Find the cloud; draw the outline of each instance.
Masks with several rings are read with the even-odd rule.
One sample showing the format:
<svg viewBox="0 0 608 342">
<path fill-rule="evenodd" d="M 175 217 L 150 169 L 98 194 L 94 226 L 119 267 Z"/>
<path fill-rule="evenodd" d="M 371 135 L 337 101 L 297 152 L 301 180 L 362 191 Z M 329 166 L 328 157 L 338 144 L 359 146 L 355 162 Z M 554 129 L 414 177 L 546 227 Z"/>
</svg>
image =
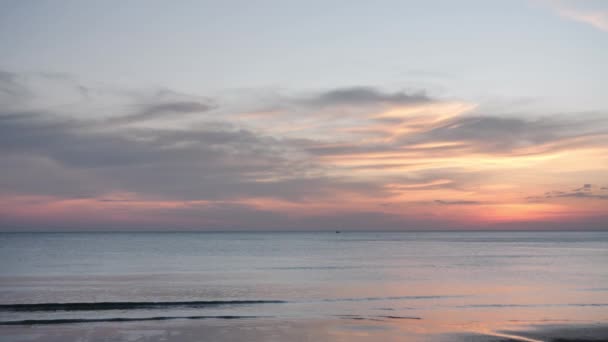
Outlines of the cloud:
<svg viewBox="0 0 608 342">
<path fill-rule="evenodd" d="M 135 202 L 135 200 L 127 199 L 123 199 L 105 198 L 99 198 L 101 199 L 97 199 L 97 201 L 102 202 Z"/>
<path fill-rule="evenodd" d="M 0 92 L 5 93 L 9 95 L 16 95 L 17 91 L 15 91 L 15 88 L 20 88 L 15 79 L 16 79 L 16 74 L 9 72 L 0 70 Z"/>
<path fill-rule="evenodd" d="M 33 155 L 25 155 L 9 154 L 0 152 L 0 194 L 29 195 L 58 196 L 56 197 L 77 198 L 95 196 L 107 190 L 103 181 L 98 179 L 89 173 L 85 171 L 63 166 L 47 158 Z"/>
<path fill-rule="evenodd" d="M 559 195 L 553 196 L 554 197 L 569 197 L 582 198 L 603 199 L 608 199 L 608 195 L 597 195 L 586 192 L 570 192 L 572 193 L 567 193 Z"/>
<path fill-rule="evenodd" d="M 130 115 L 117 117 L 112 119 L 111 122 L 118 123 L 126 123 L 139 122 L 149 120 L 167 118 L 173 118 L 177 115 L 182 115 L 196 113 L 206 112 L 215 108 L 212 105 L 194 101 L 177 101 L 171 102 L 147 105 L 145 108 L 138 112 Z"/>
<path fill-rule="evenodd" d="M 300 100 L 301 103 L 319 107 L 332 106 L 359 106 L 384 104 L 403 105 L 426 103 L 433 101 L 423 92 L 414 93 L 410 94 L 403 92 L 386 93 L 372 87 L 356 86 L 357 87 L 340 88 L 327 91 L 306 99 Z"/>
<path fill-rule="evenodd" d="M 0 193 L 42 194 L 52 196 L 82 197 L 101 196 L 114 192 L 125 192 L 178 200 L 222 200 L 254 197 L 279 198 L 294 201 L 332 196 L 336 193 L 364 193 L 369 196 L 383 195 L 382 184 L 326 174 L 324 166 L 302 148 L 301 140 L 272 136 L 250 130 L 227 120 L 206 120 L 176 128 L 161 126 L 132 127 L 119 125 L 100 118 L 91 102 L 85 101 L 83 115 L 74 110 L 68 113 L 52 110 L 0 110 L 0 155 L 7 165 L 0 176 Z M 213 107 L 206 102 L 190 100 L 197 97 L 163 91 L 152 96 L 139 96 L 140 104 L 135 106 L 128 103 L 119 111 L 127 113 L 114 118 L 128 122 L 158 118 L 172 118 L 174 113 L 183 114 L 209 110 Z M 133 107 L 137 108 L 134 112 L 128 113 Z"/>
<path fill-rule="evenodd" d="M 19 74 L 14 73 L 0 70 L 0 103 L 6 108 L 27 99 L 30 94 L 27 88 L 19 82 Z"/>
<path fill-rule="evenodd" d="M 573 190 L 575 192 L 587 191 L 591 191 L 592 189 L 592 184 L 585 184 L 581 187 Z"/>
<path fill-rule="evenodd" d="M 95 122 L 45 119 L 44 114 L 25 113 L 0 115 L 0 152 L 14 159 L 45 159 L 64 168 L 83 170 L 104 180 L 104 185 L 109 183 L 126 190 L 149 192 L 179 197 L 218 197 L 223 193 L 227 196 L 259 192 L 271 192 L 274 187 L 277 196 L 294 192 L 284 179 L 301 176 L 301 172 L 309 171 L 308 167 L 298 164 L 297 158 L 291 159 L 284 141 L 258 135 L 242 129 L 219 129 L 215 127 L 187 131 L 164 129 L 128 130 L 108 131 L 98 128 Z M 303 182 L 302 192 L 314 185 L 314 181 L 307 183 L 302 179 L 290 186 L 297 188 Z M 274 179 L 278 180 L 256 183 L 261 179 Z M 25 184 L 31 182 L 23 175 Z"/>
<path fill-rule="evenodd" d="M 537 202 L 543 201 L 546 198 L 543 196 L 528 196 L 524 198 L 528 201 Z"/>
<path fill-rule="evenodd" d="M 482 204 L 482 202 L 469 200 L 435 200 L 434 202 L 441 205 L 477 205 Z"/>
<path fill-rule="evenodd" d="M 592 199 L 608 199 L 608 195 L 602 194 L 598 194 L 597 190 L 601 191 L 607 188 L 601 187 L 599 188 L 591 184 L 587 183 L 581 186 L 570 191 L 550 191 L 545 193 L 544 196 L 532 196 L 532 198 L 537 199 L 544 198 L 544 199 L 567 198 Z"/>
<path fill-rule="evenodd" d="M 91 220 L 107 227 L 124 224 L 130 227 L 164 226 L 228 228 L 251 227 L 275 227 L 320 228 L 332 226 L 347 228 L 380 227 L 390 229 L 425 227 L 446 228 L 473 224 L 474 219 L 490 221 L 495 216 L 520 218 L 539 217 L 554 204 L 528 202 L 521 208 L 521 191 L 516 193 L 517 187 L 535 186 L 536 174 L 552 174 L 589 169 L 588 183 L 572 191 L 548 192 L 541 200 L 560 197 L 593 198 L 604 195 L 594 185 L 604 181 L 595 174 L 603 168 L 607 134 L 605 115 L 586 113 L 579 116 L 513 117 L 471 114 L 472 104 L 447 103 L 421 93 L 384 92 L 372 87 L 339 88 L 308 97 L 262 99 L 263 105 L 276 106 L 278 115 L 248 117 L 239 114 L 256 107 L 251 97 L 241 104 L 239 96 L 214 99 L 166 90 L 126 91 L 85 86 L 62 75 L 27 77 L 17 74 L 6 74 L 3 81 L 16 91 L 4 92 L 0 104 L 0 212 L 6 227 L 9 219 L 37 225 L 50 220 L 71 221 L 75 228 Z M 537 169 L 516 163 L 531 154 L 542 155 L 558 151 L 565 162 Z M 584 148 L 594 152 L 583 164 L 580 155 Z M 475 205 L 482 205 L 489 211 L 483 216 Z"/>
<path fill-rule="evenodd" d="M 227 123 L 209 123 L 185 129 L 142 128 L 138 129 L 109 129 L 97 121 L 68 119 L 45 113 L 25 112 L 21 113 L 0 113 L 0 154 L 11 167 L 6 167 L 0 179 L 0 192 L 58 195 L 75 197 L 100 196 L 113 191 L 139 193 L 151 196 L 185 200 L 203 199 L 218 200 L 252 197 L 280 198 L 293 201 L 323 197 L 342 192 L 381 196 L 385 192 L 379 183 L 326 175 L 323 167 L 313 159 L 308 158 L 297 141 L 260 135 Z M 30 172 L 22 171 L 32 168 Z"/>
<path fill-rule="evenodd" d="M 605 119 L 599 116 L 595 117 L 591 115 L 582 119 L 550 117 L 535 119 L 527 119 L 516 117 L 476 116 L 459 117 L 442 122 L 435 127 L 417 134 L 404 136 L 401 140 L 404 144 L 431 142 L 465 142 L 474 150 L 490 152 L 511 152 L 518 149 L 563 141 L 567 139 L 586 137 L 592 138 L 603 137 L 605 140 L 608 136 L 608 130 Z"/>
<path fill-rule="evenodd" d="M 608 7 L 593 8 L 584 6 L 590 2 L 586 3 L 582 1 L 559 1 L 555 0 L 549 2 L 561 17 L 587 24 L 601 31 L 608 32 Z"/>
<path fill-rule="evenodd" d="M 45 197 L 14 199 L 8 206 L 0 207 L 0 229 L 23 230 L 78 230 L 87 229 L 110 230 L 159 230 L 163 231 L 178 230 L 309 230 L 315 231 L 326 229 L 363 230 L 367 231 L 380 228 L 393 230 L 412 229 L 447 229 L 454 228 L 450 222 L 431 217 L 426 218 L 408 217 L 401 215 L 366 210 L 330 211 L 318 213 L 294 214 L 242 203 L 228 202 L 181 202 L 143 201 L 136 199 L 121 201 L 106 201 L 81 199 L 64 201 L 60 198 Z M 8 210 L 14 215 L 4 215 Z M 0 203 L 6 204 L 1 197 Z"/>
</svg>

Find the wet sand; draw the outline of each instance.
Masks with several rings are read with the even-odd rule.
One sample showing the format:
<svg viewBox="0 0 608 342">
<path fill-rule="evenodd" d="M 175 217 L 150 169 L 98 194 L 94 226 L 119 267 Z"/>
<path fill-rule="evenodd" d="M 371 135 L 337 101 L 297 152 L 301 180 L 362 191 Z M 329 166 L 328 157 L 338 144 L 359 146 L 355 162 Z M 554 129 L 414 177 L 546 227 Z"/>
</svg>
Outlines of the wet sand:
<svg viewBox="0 0 608 342">
<path fill-rule="evenodd" d="M 202 321 L 182 320 L 155 322 L 114 322 L 73 324 L 0 326 L 0 341 L 39 342 L 98 341 L 165 342 L 226 341 L 330 341 L 334 342 L 349 341 L 437 341 L 441 342 L 454 341 L 487 342 L 498 341 L 520 341 L 535 342 L 542 341 L 563 342 L 586 341 L 608 341 L 608 325 L 598 323 L 571 325 L 554 324 L 532 325 L 517 323 L 502 329 L 493 330 L 488 327 L 478 326 L 474 323 L 454 326 L 403 318 L 388 318 L 343 317 L 330 320 L 306 319 L 270 319 L 208 320 Z"/>
<path fill-rule="evenodd" d="M 523 331 L 502 331 L 506 334 L 513 334 L 519 337 L 519 340 L 527 339 L 531 341 L 573 342 L 598 341 L 608 341 L 608 325 L 604 324 L 589 324 L 587 325 L 570 326 L 564 325 L 554 325 L 534 326 L 527 330 Z"/>
</svg>

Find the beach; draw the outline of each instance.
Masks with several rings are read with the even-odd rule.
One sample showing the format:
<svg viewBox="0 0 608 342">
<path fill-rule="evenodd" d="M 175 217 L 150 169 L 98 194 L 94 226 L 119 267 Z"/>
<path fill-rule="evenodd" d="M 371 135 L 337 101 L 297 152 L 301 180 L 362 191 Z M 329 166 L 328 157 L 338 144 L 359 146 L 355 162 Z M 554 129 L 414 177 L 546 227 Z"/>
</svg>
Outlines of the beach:
<svg viewBox="0 0 608 342">
<path fill-rule="evenodd" d="M 608 339 L 608 268 L 608 232 L 448 232 L 368 233 L 364 232 L 252 233 L 0 233 L 1 274 L 0 279 L 0 341 L 378 341 L 595 341 Z"/>
<path fill-rule="evenodd" d="M 146 341 L 150 342 L 163 341 L 182 341 L 186 342 L 203 341 L 330 341 L 334 342 L 349 341 L 434 341 L 442 342 L 457 341 L 479 342 L 518 341 L 536 342 L 541 341 L 569 342 L 580 341 L 606 341 L 608 334 L 608 324 L 579 324 L 510 325 L 510 330 L 485 331 L 479 327 L 461 327 L 462 331 L 440 331 L 433 323 L 407 322 L 374 319 L 361 321 L 357 319 L 332 320 L 304 319 L 297 320 L 265 319 L 247 320 L 243 319 L 236 322 L 219 320 L 199 322 L 185 320 L 168 323 L 102 323 L 90 324 L 27 326 L 3 327 L 0 339 L 4 341 L 43 342 L 82 341 Z"/>
</svg>

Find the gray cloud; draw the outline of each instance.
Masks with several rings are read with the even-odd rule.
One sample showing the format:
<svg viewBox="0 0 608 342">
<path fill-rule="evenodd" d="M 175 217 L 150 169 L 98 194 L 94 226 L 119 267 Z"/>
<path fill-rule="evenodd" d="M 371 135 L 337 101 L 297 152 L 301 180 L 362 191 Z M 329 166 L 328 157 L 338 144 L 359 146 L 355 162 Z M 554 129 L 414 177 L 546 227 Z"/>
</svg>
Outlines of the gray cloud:
<svg viewBox="0 0 608 342">
<path fill-rule="evenodd" d="M 126 199 L 112 198 L 101 198 L 96 200 L 99 202 L 107 202 L 114 203 L 119 202 L 117 203 L 124 202 L 136 202 L 133 200 Z"/>
<path fill-rule="evenodd" d="M 103 181 L 84 171 L 62 166 L 61 164 L 47 158 L 33 155 L 11 155 L 0 153 L 0 194 L 34 195 L 51 196 L 66 198 L 79 198 L 95 196 L 107 190 Z"/>
<path fill-rule="evenodd" d="M 608 139 L 608 121 L 602 116 L 587 115 L 584 120 L 580 119 L 548 117 L 533 120 L 511 117 L 478 116 L 470 117 L 462 117 L 446 121 L 439 126 L 413 136 L 406 136 L 400 142 L 406 145 L 411 143 L 430 142 L 467 142 L 475 149 L 490 152 L 509 152 L 519 148 L 563 141 L 570 138 L 579 138 L 583 137 L 603 139 Z"/>
<path fill-rule="evenodd" d="M 441 205 L 476 205 L 481 204 L 483 203 L 478 201 L 464 200 L 435 200 L 434 202 Z"/>
<path fill-rule="evenodd" d="M 353 154 L 358 154 L 376 152 L 384 152 L 392 150 L 396 148 L 388 144 L 382 145 L 363 145 L 352 143 L 346 143 L 334 145 L 329 145 L 313 141 L 300 141 L 301 145 L 311 154 L 321 156 Z"/>
<path fill-rule="evenodd" d="M 261 135 L 226 122 L 202 122 L 179 129 L 155 128 L 131 128 L 101 119 L 94 112 L 81 115 L 72 108 L 69 113 L 34 110 L 0 110 L 0 153 L 3 169 L 0 179 L 0 192 L 48 195 L 73 198 L 102 196 L 112 192 L 128 192 L 176 200 L 222 200 L 258 196 L 286 199 L 294 201 L 319 197 L 337 191 L 383 195 L 382 185 L 326 176 L 322 167 L 302 148 L 300 141 Z M 206 99 L 165 90 L 151 94 L 125 96 L 139 101 L 135 113 L 127 113 L 114 119 L 124 123 L 208 111 L 214 108 Z M 2 74 L 3 79 L 21 86 L 14 74 Z M 127 101 L 126 108 L 134 108 Z M 70 82 L 70 87 L 78 83 Z"/>
<path fill-rule="evenodd" d="M 0 92 L 9 93 L 7 94 L 15 95 L 14 92 L 15 94 L 14 88 L 19 87 L 19 86 L 15 80 L 17 76 L 13 73 L 8 72 L 0 70 Z"/>
<path fill-rule="evenodd" d="M 182 116 L 188 114 L 206 112 L 215 108 L 212 105 L 195 101 L 176 101 L 172 102 L 168 102 L 164 103 L 147 105 L 144 109 L 136 113 L 111 119 L 110 122 L 115 123 L 130 123 L 156 119 L 169 118 L 174 118 L 177 116 Z"/>
<path fill-rule="evenodd" d="M 149 144 L 130 139 L 128 136 L 114 133 L 102 133 L 94 131 L 94 126 L 88 126 L 84 123 L 65 120 L 46 120 L 42 114 L 37 116 L 30 113 L 14 115 L 0 115 L 0 150 L 6 153 L 18 154 L 23 153 L 47 157 L 61 164 L 78 167 L 92 167 L 138 163 L 148 160 L 153 160 L 157 157 Z"/>
<path fill-rule="evenodd" d="M 553 196 L 554 197 L 566 197 L 585 198 L 604 199 L 608 199 L 608 195 L 597 195 L 586 192 L 571 192 L 573 193 L 569 193 Z"/>
<path fill-rule="evenodd" d="M 322 170 L 313 161 L 292 156 L 299 146 L 291 146 L 290 141 L 257 135 L 252 132 L 227 125 L 210 125 L 190 130 L 149 129 L 111 130 L 99 129 L 95 122 L 45 119 L 45 115 L 32 113 L 0 114 L 0 153 L 21 165 L 38 165 L 37 171 L 54 170 L 52 174 L 78 174 L 80 177 L 63 177 L 61 182 L 52 182 L 40 187 L 40 178 L 33 180 L 18 167 L 6 169 L 1 178 L 0 185 L 4 185 L 4 190 L 32 192 L 38 189 L 46 194 L 87 196 L 96 191 L 125 191 L 181 199 L 225 199 L 252 196 L 274 197 L 295 200 L 318 197 L 335 191 L 346 191 L 380 195 L 382 191 L 379 184 L 352 181 L 324 176 Z"/>
<path fill-rule="evenodd" d="M 597 190 L 601 191 L 606 189 L 602 187 L 598 189 L 596 186 L 587 183 L 582 186 L 577 188 L 570 191 L 550 191 L 545 193 L 544 196 L 530 196 L 525 199 L 539 200 L 544 199 L 567 198 L 594 199 L 608 199 L 608 195 L 602 194 L 598 194 Z"/>
<path fill-rule="evenodd" d="M 424 153 L 426 157 L 452 155 L 462 153 L 481 152 L 503 154 L 516 153 L 520 151 L 533 154 L 525 148 L 540 147 L 536 153 L 543 153 L 580 147 L 603 145 L 608 142 L 608 121 L 604 115 L 583 113 L 576 115 L 547 117 L 536 119 L 529 119 L 518 117 L 472 116 L 449 119 L 427 127 L 422 126 L 419 133 L 407 133 L 393 140 L 389 140 L 385 143 L 363 144 L 355 142 L 349 142 L 337 144 L 317 143 L 310 141 L 302 142 L 302 146 L 311 154 L 320 156 L 343 155 L 390 152 L 403 153 L 411 152 Z M 431 146 L 437 143 L 457 143 L 435 146 Z M 429 146 L 419 146 L 428 142 Z"/>
<path fill-rule="evenodd" d="M 184 101 L 180 102 L 166 103 L 154 105 L 149 106 L 144 112 L 148 114 L 152 114 L 169 112 L 182 113 L 188 113 L 205 111 L 209 110 L 212 106 L 198 102 L 188 101 Z"/>
<path fill-rule="evenodd" d="M 464 141 L 465 149 L 506 152 L 519 147 L 601 134 L 605 120 L 528 119 L 483 117 L 458 118 L 440 123 L 419 134 L 384 143 L 350 142 L 332 145 L 332 136 L 325 141 L 284 138 L 263 134 L 222 120 L 221 114 L 231 111 L 214 112 L 214 117 L 199 115 L 193 124 L 176 129 L 121 124 L 160 119 L 179 121 L 188 114 L 208 112 L 216 108 L 208 99 L 166 91 L 118 98 L 114 119 L 107 120 L 105 110 L 98 106 L 105 95 L 72 82 L 68 85 L 83 108 L 56 106 L 41 110 L 22 109 L 13 100 L 28 91 L 14 74 L 0 75 L 0 83 L 8 84 L 13 92 L 0 90 L 3 95 L 0 119 L 0 194 L 48 195 L 52 197 L 97 199 L 104 207 L 131 201 L 130 196 L 120 197 L 123 192 L 148 199 L 171 200 L 185 207 L 157 209 L 142 214 L 134 210 L 130 215 L 142 215 L 141 225 L 148 227 L 144 216 L 158 215 L 159 228 L 172 218 L 187 217 L 190 221 L 179 224 L 181 228 L 198 228 L 197 222 L 206 228 L 294 228 L 303 229 L 334 226 L 365 229 L 379 226 L 390 229 L 450 226 L 447 218 L 405 219 L 407 213 L 398 216 L 377 212 L 353 212 L 310 215 L 294 218 L 278 211 L 233 203 L 251 197 L 275 198 L 304 204 L 328 199 L 337 194 L 357 194 L 389 202 L 396 192 L 435 188 L 465 189 L 485 175 L 455 168 L 440 169 L 431 167 L 394 176 L 356 181 L 345 176 L 332 176 L 349 168 L 325 164 L 318 158 L 324 156 L 377 152 L 414 152 L 428 157 L 447 153 L 458 153 L 462 146 L 418 147 L 413 145 L 426 142 Z M 411 104 L 433 101 L 424 94 L 386 93 L 366 86 L 333 90 L 297 102 L 313 112 L 321 107 L 346 105 Z M 555 197 L 603 198 L 590 183 L 572 192 L 553 192 L 541 197 L 545 199 Z M 467 205 L 484 204 L 476 200 L 438 200 L 418 205 Z M 396 165 L 379 159 L 378 163 L 351 168 L 389 169 Z M 187 205 L 190 200 L 213 201 L 214 205 Z M 94 219 L 105 228 L 112 224 L 101 215 Z M 411 164 L 406 160 L 397 167 L 415 166 L 415 157 Z M 448 179 L 445 183 L 433 184 L 437 179 Z M 74 227 L 82 226 L 82 222 L 74 222 Z"/>
<path fill-rule="evenodd" d="M 9 72 L 0 70 L 0 103 L 4 106 L 11 105 L 27 98 L 30 94 L 26 87 L 22 85 L 19 81 L 19 75 L 14 73 Z"/>
<path fill-rule="evenodd" d="M 592 189 L 592 184 L 585 184 L 581 187 L 573 190 L 575 192 L 587 191 L 591 191 Z"/>
<path fill-rule="evenodd" d="M 415 104 L 429 102 L 433 101 L 426 94 L 422 92 L 410 94 L 403 92 L 385 93 L 375 88 L 371 87 L 357 86 L 358 87 L 341 88 L 328 91 L 317 95 L 317 96 L 302 100 L 301 102 L 310 105 L 323 107 L 324 106 L 347 105 L 357 106 L 362 105 L 389 104 Z"/>
</svg>

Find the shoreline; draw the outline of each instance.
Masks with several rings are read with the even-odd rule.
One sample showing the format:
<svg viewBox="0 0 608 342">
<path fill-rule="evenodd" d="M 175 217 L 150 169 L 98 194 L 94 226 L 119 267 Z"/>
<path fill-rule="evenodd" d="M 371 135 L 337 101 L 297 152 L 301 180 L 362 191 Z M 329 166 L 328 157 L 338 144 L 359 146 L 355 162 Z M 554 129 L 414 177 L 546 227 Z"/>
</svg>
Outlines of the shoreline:
<svg viewBox="0 0 608 342">
<path fill-rule="evenodd" d="M 608 341 L 608 323 L 556 324 L 520 324 L 516 326 L 500 328 L 458 326 L 423 320 L 392 320 L 358 319 L 345 317 L 340 319 L 300 318 L 296 319 L 264 318 L 227 320 L 215 319 L 196 321 L 178 319 L 170 321 L 154 322 L 96 322 L 77 324 L 39 325 L 16 325 L 0 327 L 0 341 L 5 342 L 54 342 L 76 340 L 85 336 L 89 342 L 112 340 L 121 340 L 155 342 L 235 341 L 379 341 L 463 341 L 486 342 L 509 341 L 536 342 L 542 341 L 561 342 L 588 341 Z"/>
</svg>

